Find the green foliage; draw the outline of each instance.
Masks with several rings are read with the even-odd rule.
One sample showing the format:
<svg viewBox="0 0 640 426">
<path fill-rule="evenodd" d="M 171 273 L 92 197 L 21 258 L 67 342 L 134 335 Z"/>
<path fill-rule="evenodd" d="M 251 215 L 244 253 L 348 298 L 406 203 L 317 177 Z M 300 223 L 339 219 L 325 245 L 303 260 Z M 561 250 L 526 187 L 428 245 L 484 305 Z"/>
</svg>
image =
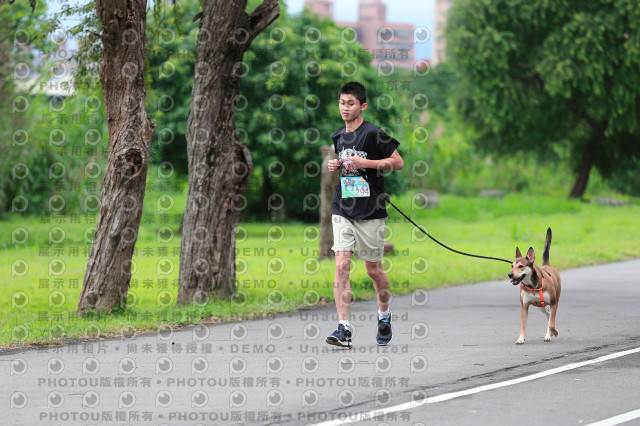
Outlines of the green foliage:
<svg viewBox="0 0 640 426">
<path fill-rule="evenodd" d="M 640 163 L 639 125 L 640 71 L 640 34 L 635 30 L 640 24 L 640 12 L 634 0 L 602 0 L 586 2 L 577 0 L 550 1 L 546 0 L 461 0 L 454 3 L 449 12 L 447 31 L 448 56 L 462 78 L 457 88 L 456 112 L 475 129 L 474 144 L 487 152 L 513 153 L 518 152 L 532 153 L 540 158 L 555 158 L 558 151 L 567 150 L 576 171 L 585 151 L 593 152 L 593 165 L 606 177 L 622 170 L 637 168 Z"/>
<path fill-rule="evenodd" d="M 51 27 L 45 19 L 47 8 L 45 2 L 39 2 L 35 8 L 25 2 L 19 2 L 0 7 L 0 110 L 7 112 L 0 127 L 0 213 L 4 210 L 10 210 L 16 195 L 25 195 L 37 180 L 44 181 L 46 173 L 39 174 L 38 168 L 45 159 L 34 147 L 34 140 L 48 140 L 48 133 L 46 137 L 33 131 L 34 121 L 38 115 L 40 100 L 32 96 L 32 92 L 47 75 L 47 61 L 54 45 L 48 37 Z M 19 210 L 25 206 L 24 199 L 18 199 L 16 206 Z M 24 179 L 17 178 L 26 174 Z"/>
<path fill-rule="evenodd" d="M 419 75 L 412 79 L 411 94 L 413 96 L 424 94 L 429 98 L 428 108 L 429 112 L 435 114 L 439 117 L 448 117 L 452 92 L 460 78 L 451 62 L 441 62 L 425 75 Z"/>
<path fill-rule="evenodd" d="M 50 29 L 50 25 L 45 19 L 47 11 L 47 7 L 45 2 L 39 2 L 33 10 L 30 5 L 23 2 L 18 2 L 13 4 L 0 7 L 0 43 L 10 47 L 9 50 L 10 57 L 1 59 L 18 62 L 19 61 L 31 61 L 35 56 L 35 51 L 27 48 L 37 49 L 41 52 L 46 52 L 51 47 L 51 43 L 47 38 Z M 2 79 L 8 81 L 11 76 L 2 75 Z"/>
<path fill-rule="evenodd" d="M 92 76 L 83 73 L 83 58 L 91 58 L 86 49 L 80 48 L 72 61 L 60 56 L 55 42 L 63 36 L 77 35 L 83 30 L 91 29 L 93 1 L 80 7 L 63 4 L 61 13 L 52 19 L 46 19 L 47 9 L 45 1 L 38 1 L 34 12 L 24 1 L 0 8 L 0 45 L 10 45 L 8 64 L 29 63 L 34 81 L 30 87 L 16 85 L 10 73 L 4 71 L 0 77 L 7 85 L 2 88 L 13 97 L 0 96 L 3 109 L 11 112 L 6 126 L 0 127 L 0 137 L 3 142 L 3 154 L 0 159 L 0 207 L 25 213 L 95 213 L 99 205 L 100 186 L 106 158 L 106 127 L 99 84 L 93 92 L 82 91 L 86 86 L 78 85 L 76 94 L 71 97 L 51 97 L 38 93 L 40 88 L 46 89 L 53 72 L 64 62 L 81 78 Z M 69 31 L 61 32 L 60 18 L 84 12 L 84 21 Z"/>
<path fill-rule="evenodd" d="M 473 138 L 472 131 L 457 123 L 455 119 L 447 120 L 433 114 L 434 130 L 427 140 L 416 139 L 409 136 L 405 157 L 406 166 L 403 171 L 412 189 L 434 189 L 440 192 L 466 196 L 476 196 L 484 189 L 500 189 L 506 193 L 515 192 L 524 192 L 537 195 L 565 195 L 572 182 L 573 176 L 569 166 L 568 153 L 558 151 L 555 158 L 539 158 L 529 153 L 514 153 L 507 155 L 496 153 L 482 155 L 472 142 Z M 600 194 L 612 195 L 613 192 L 598 172 L 594 172 L 590 180 L 588 189 L 593 195 Z"/>
<path fill-rule="evenodd" d="M 74 16 L 80 23 L 63 32 L 69 37 L 76 37 L 78 48 L 70 59 L 55 56 L 47 63 L 48 69 L 37 68 L 41 61 L 33 61 L 34 71 L 40 71 L 43 81 L 49 76 L 45 71 L 65 61 L 71 70 L 76 93 L 68 98 L 48 97 L 44 95 L 31 96 L 23 89 L 17 90 L 12 84 L 8 89 L 25 98 L 26 110 L 15 112 L 10 116 L 11 125 L 0 127 L 2 140 L 7 142 L 8 154 L 0 157 L 0 206 L 8 210 L 14 208 L 25 213 L 97 213 L 108 148 L 107 128 L 104 116 L 103 98 L 97 68 L 101 53 L 101 43 L 97 36 L 100 31 L 100 23 L 96 16 L 94 1 L 81 5 L 63 4 L 61 11 L 53 19 L 45 20 L 46 3 L 41 1 L 33 16 L 26 7 L 19 8 L 17 4 L 0 9 L 2 34 L 10 36 L 0 42 L 13 43 L 13 34 L 19 29 L 28 33 L 28 49 L 14 49 L 10 62 L 40 60 L 44 52 L 56 52 L 55 47 L 47 38 L 62 33 L 62 19 Z M 174 36 L 159 25 L 150 38 L 156 41 L 154 52 L 164 55 L 157 47 L 157 41 Z M 148 99 L 160 106 L 153 111 L 161 111 L 162 104 L 152 92 Z M 182 120 L 176 119 L 184 127 L 188 105 L 184 106 Z M 158 16 L 160 1 L 154 7 L 154 17 Z M 189 78 L 183 68 L 177 75 Z M 3 81 L 13 82 L 7 73 Z M 13 20 L 8 19 L 9 8 Z M 172 12 L 180 8 L 175 4 Z"/>
<path fill-rule="evenodd" d="M 519 192 L 535 195 L 557 195 L 566 194 L 575 178 L 571 169 L 571 153 L 567 147 L 555 144 L 553 151 L 542 158 L 530 152 L 498 151 L 487 150 L 477 146 L 477 136 L 475 130 L 460 120 L 455 114 L 454 93 L 459 87 L 461 77 L 449 60 L 439 64 L 426 75 L 413 78 L 408 96 L 402 100 L 402 104 L 410 106 L 415 95 L 426 94 L 429 99 L 428 114 L 417 114 L 407 107 L 403 111 L 407 123 L 424 123 L 405 127 L 403 132 L 405 167 L 403 171 L 411 189 L 434 189 L 441 192 L 467 196 L 477 196 L 483 189 L 500 189 L 506 193 Z M 615 195 L 611 188 L 619 188 L 611 178 L 609 186 L 603 179 L 600 173 L 593 171 L 589 182 L 588 191 L 594 195 Z M 630 184 L 634 180 L 619 180 Z"/>
<path fill-rule="evenodd" d="M 36 0 L 29 0 L 29 4 L 31 9 L 31 12 L 34 13 L 36 9 Z M 10 5 L 14 3 L 16 1 L 14 0 L 0 0 L 0 6 L 2 6 L 6 3 L 5 2 L 9 4 Z"/>
<path fill-rule="evenodd" d="M 635 196 L 640 196 L 640 166 L 632 169 L 614 171 L 612 176 L 609 180 L 609 185 L 614 189 L 623 193 Z"/>
<path fill-rule="evenodd" d="M 101 99 L 95 96 L 77 95 L 64 99 L 48 98 L 42 95 L 30 98 L 28 110 L 23 113 L 24 122 L 15 131 L 9 157 L 6 175 L 2 177 L 7 179 L 6 194 L 16 210 L 26 213 L 97 213 L 101 182 L 106 161 L 106 123 L 104 116 Z"/>
<path fill-rule="evenodd" d="M 151 149 L 151 159 L 153 163 L 167 162 L 181 176 L 186 176 L 188 171 L 186 140 L 185 134 L 194 75 L 195 49 L 199 22 L 193 23 L 192 18 L 202 9 L 198 1 L 187 1 L 169 6 L 167 2 L 159 1 L 154 3 L 153 11 L 147 15 L 147 25 L 145 67 L 145 77 L 147 93 L 146 105 L 149 117 L 157 126 Z"/>
</svg>

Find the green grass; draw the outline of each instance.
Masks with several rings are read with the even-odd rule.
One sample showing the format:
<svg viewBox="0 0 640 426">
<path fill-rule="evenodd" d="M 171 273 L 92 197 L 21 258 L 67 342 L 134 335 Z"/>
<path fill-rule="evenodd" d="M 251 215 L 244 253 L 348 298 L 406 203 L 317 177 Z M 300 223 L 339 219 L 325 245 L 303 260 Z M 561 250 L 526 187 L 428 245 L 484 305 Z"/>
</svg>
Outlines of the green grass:
<svg viewBox="0 0 640 426">
<path fill-rule="evenodd" d="M 142 223 L 137 243 L 128 309 L 117 314 L 94 318 L 76 318 L 75 313 L 90 245 L 84 233 L 95 224 L 97 217 L 73 216 L 52 217 L 50 223 L 43 223 L 42 217 L 7 216 L 0 224 L 0 272 L 4 295 L 0 300 L 0 347 L 34 344 L 57 344 L 68 338 L 92 336 L 111 336 L 153 330 L 166 325 L 174 327 L 187 323 L 236 320 L 295 310 L 303 306 L 332 303 L 333 260 L 317 261 L 317 226 L 313 224 L 289 223 L 240 223 L 237 248 L 239 294 L 232 300 L 213 300 L 204 306 L 176 307 L 180 241 L 180 213 L 186 201 L 186 192 L 169 193 L 174 202 L 172 208 L 164 212 L 158 209 L 157 201 L 165 192 L 155 190 L 147 192 Z M 532 245 L 540 258 L 546 229 L 551 226 L 554 234 L 550 262 L 559 269 L 640 257 L 640 207 L 637 201 L 632 206 L 612 208 L 554 197 L 508 195 L 502 200 L 440 196 L 440 207 L 432 210 L 414 208 L 411 195 L 403 195 L 393 201 L 434 236 L 457 250 L 512 260 L 517 245 L 524 251 Z M 512 291 L 505 278 L 510 266 L 503 263 L 463 257 L 447 251 L 426 239 L 390 207 L 388 238 L 395 246 L 395 252 L 385 258 L 384 265 L 389 274 L 392 294 L 403 294 L 418 288 L 433 288 L 462 283 L 505 279 L 505 291 Z M 356 261 L 351 275 L 356 299 L 367 299 L 375 296 L 362 261 Z M 29 232 L 28 242 L 12 245 L 12 234 L 16 228 L 25 228 Z M 59 226 L 67 235 L 60 244 L 49 244 L 50 229 Z M 159 243 L 157 229 L 168 226 L 174 233 L 173 240 Z M 158 263 L 167 259 L 174 263 L 173 271 L 166 275 L 158 273 Z M 15 276 L 13 264 L 21 259 L 29 263 L 25 275 Z M 52 265 L 57 258 L 65 263 L 65 271 L 59 275 L 53 275 Z M 25 294 L 29 303 L 15 305 Z"/>
</svg>

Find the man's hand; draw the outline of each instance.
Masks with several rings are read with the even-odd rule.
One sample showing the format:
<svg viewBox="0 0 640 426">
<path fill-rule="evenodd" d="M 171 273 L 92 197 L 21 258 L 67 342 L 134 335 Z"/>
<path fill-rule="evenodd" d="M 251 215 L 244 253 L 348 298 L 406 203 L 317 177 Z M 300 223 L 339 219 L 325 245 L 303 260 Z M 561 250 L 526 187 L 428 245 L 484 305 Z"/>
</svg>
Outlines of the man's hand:
<svg viewBox="0 0 640 426">
<path fill-rule="evenodd" d="M 334 172 L 338 170 L 340 166 L 339 160 L 335 159 L 333 159 L 328 161 L 328 169 L 330 172 Z"/>
<path fill-rule="evenodd" d="M 368 163 L 366 159 L 365 159 L 357 155 L 349 155 L 348 158 L 349 162 L 353 168 L 358 169 L 370 167 L 369 161 Z"/>
</svg>

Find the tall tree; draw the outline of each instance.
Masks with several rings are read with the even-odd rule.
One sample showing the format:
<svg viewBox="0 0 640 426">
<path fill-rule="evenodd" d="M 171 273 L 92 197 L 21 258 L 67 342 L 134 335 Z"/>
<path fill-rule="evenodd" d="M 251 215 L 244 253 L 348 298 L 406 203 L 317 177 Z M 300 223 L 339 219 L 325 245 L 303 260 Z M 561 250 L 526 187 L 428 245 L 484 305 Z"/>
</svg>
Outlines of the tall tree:
<svg viewBox="0 0 640 426">
<path fill-rule="evenodd" d="M 476 129 L 478 147 L 501 153 L 520 151 L 546 156 L 557 150 L 569 151 L 577 174 L 569 197 L 579 198 L 584 195 L 592 168 L 597 168 L 604 177 L 639 165 L 640 146 L 637 142 L 640 132 L 640 33 L 636 30 L 640 25 L 640 11 L 635 0 L 596 0 L 587 2 L 579 0 L 458 0 L 450 10 L 447 27 L 448 56 L 461 76 L 457 109 L 463 118 Z"/>
<path fill-rule="evenodd" d="M 183 215 L 178 300 L 178 304 L 201 303 L 207 301 L 212 294 L 225 298 L 235 290 L 235 240 L 240 211 L 244 203 L 244 196 L 253 167 L 249 149 L 236 138 L 235 111 L 239 90 L 240 77 L 245 72 L 242 59 L 255 37 L 279 16 L 280 8 L 277 0 L 265 0 L 250 14 L 246 13 L 247 0 L 232 2 L 220 0 L 204 0 L 196 49 L 195 74 L 186 133 L 189 171 L 187 204 Z"/>
<path fill-rule="evenodd" d="M 141 219 L 150 146 L 155 126 L 148 118 L 145 108 L 144 65 L 144 55 L 146 16 L 146 0 L 96 0 L 95 5 L 101 25 L 102 56 L 100 64 L 100 77 L 104 95 L 105 113 L 107 118 L 109 146 L 107 164 L 103 181 L 99 219 L 86 268 L 81 295 L 78 304 L 78 313 L 82 315 L 91 310 L 110 312 L 125 303 L 131 277 L 131 261 Z"/>
</svg>

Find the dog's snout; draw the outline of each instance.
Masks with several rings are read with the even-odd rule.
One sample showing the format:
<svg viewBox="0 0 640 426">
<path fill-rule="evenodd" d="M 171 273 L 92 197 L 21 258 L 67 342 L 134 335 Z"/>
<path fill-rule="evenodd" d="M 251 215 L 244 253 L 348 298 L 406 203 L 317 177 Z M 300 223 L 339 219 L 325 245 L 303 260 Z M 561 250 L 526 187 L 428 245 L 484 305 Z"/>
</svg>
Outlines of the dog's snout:
<svg viewBox="0 0 640 426">
<path fill-rule="evenodd" d="M 510 272 L 508 275 L 509 278 L 513 278 L 514 276 L 513 272 Z"/>
</svg>

